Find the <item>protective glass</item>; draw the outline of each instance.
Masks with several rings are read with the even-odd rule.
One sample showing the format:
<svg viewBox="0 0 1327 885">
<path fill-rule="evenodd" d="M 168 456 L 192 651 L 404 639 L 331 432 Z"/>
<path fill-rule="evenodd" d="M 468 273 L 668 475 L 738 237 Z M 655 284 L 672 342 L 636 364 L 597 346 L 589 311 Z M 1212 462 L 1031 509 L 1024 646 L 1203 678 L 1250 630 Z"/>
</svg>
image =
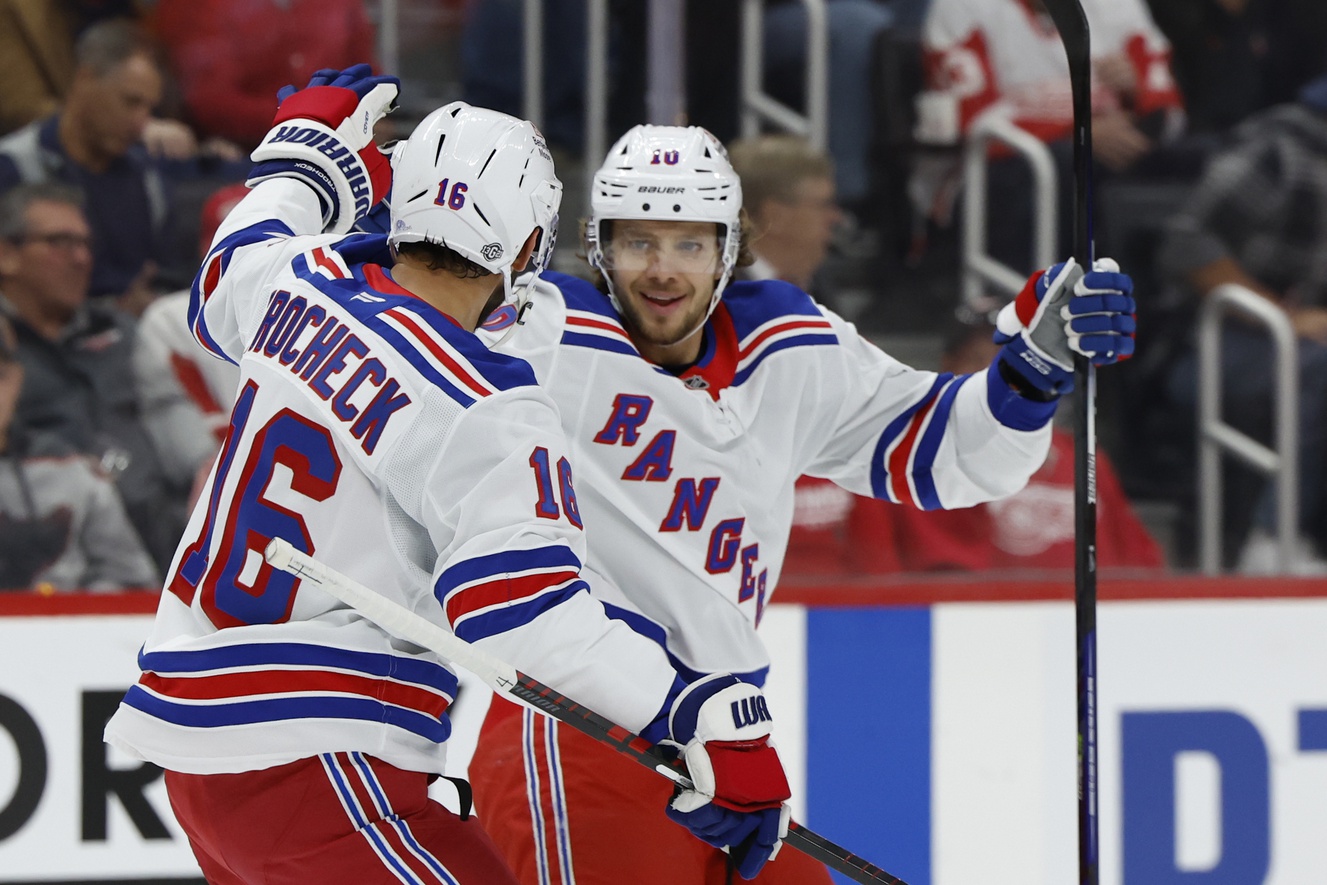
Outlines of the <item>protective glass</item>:
<svg viewBox="0 0 1327 885">
<path fill-rule="evenodd" d="M 605 270 L 618 270 L 628 272 L 640 272 L 648 270 L 682 273 L 718 273 L 721 253 L 719 238 L 713 234 L 699 234 L 689 231 L 644 231 L 616 230 L 610 240 L 603 245 L 603 266 Z"/>
</svg>

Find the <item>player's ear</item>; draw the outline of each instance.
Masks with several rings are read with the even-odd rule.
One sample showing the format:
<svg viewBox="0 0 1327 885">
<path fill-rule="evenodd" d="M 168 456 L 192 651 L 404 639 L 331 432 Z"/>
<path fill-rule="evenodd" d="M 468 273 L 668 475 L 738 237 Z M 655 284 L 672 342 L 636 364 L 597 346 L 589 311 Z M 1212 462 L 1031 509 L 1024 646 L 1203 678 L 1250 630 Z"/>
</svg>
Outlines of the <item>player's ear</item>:
<svg viewBox="0 0 1327 885">
<path fill-rule="evenodd" d="M 513 270 L 518 273 L 525 270 L 539 243 L 543 231 L 539 228 L 535 228 L 527 238 L 512 265 Z"/>
</svg>

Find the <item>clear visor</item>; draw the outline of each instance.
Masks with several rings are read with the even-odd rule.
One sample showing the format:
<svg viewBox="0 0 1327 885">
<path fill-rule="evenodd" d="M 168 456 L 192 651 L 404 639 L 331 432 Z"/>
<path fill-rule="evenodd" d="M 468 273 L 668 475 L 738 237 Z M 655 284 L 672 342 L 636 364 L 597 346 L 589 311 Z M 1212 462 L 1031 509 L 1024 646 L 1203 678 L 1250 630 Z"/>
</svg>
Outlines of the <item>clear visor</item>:
<svg viewBox="0 0 1327 885">
<path fill-rule="evenodd" d="M 712 223 L 666 223 L 678 225 L 676 229 L 669 229 L 663 225 L 646 226 L 620 221 L 614 224 L 611 238 L 601 244 L 603 270 L 631 272 L 645 271 L 719 274 L 723 242 Z"/>
</svg>

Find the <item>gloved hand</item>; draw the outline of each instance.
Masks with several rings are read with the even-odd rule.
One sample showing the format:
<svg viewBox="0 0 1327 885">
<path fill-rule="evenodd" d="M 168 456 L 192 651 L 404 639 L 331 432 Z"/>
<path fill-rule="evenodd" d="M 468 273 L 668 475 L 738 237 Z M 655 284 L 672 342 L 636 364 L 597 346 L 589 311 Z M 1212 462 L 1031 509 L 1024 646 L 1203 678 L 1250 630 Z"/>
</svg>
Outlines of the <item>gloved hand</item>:
<svg viewBox="0 0 1327 885">
<path fill-rule="evenodd" d="M 358 64 L 341 71 L 327 68 L 317 71 L 303 90 L 287 85 L 278 92 L 279 105 L 272 128 L 250 156 L 255 163 L 247 180 L 250 187 L 267 178 L 292 177 L 304 181 L 318 193 L 324 209 L 324 230 L 343 234 L 383 198 L 391 184 L 391 168 L 387 157 L 373 144 L 373 129 L 378 120 L 394 109 L 400 80 L 387 76 L 372 76 L 369 64 Z"/>
<path fill-rule="evenodd" d="M 997 359 L 1049 399 L 1073 390 L 1073 353 L 1083 354 L 1099 367 L 1128 358 L 1133 353 L 1136 327 L 1132 281 L 1111 258 L 1096 259 L 1092 271 L 1084 274 L 1073 258 L 1031 277 L 1017 297 L 998 312 L 994 340 L 1005 345 Z"/>
<path fill-rule="evenodd" d="M 726 674 L 717 674 L 692 683 L 676 700 L 669 718 L 671 743 L 680 746 L 695 789 L 676 792 L 665 813 L 706 843 L 728 850 L 742 878 L 753 879 L 779 849 L 791 815 L 785 801 L 791 794 L 784 771 L 769 737 L 772 721 L 761 689 Z"/>
</svg>

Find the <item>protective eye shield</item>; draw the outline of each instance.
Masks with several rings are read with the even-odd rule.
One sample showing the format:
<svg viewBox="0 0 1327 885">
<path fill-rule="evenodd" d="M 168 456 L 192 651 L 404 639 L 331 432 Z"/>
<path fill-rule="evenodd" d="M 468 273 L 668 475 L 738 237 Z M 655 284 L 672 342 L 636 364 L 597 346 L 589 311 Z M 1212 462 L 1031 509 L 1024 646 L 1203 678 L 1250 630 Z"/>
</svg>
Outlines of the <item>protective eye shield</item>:
<svg viewBox="0 0 1327 885">
<path fill-rule="evenodd" d="M 603 267 L 610 270 L 639 271 L 650 269 L 683 273 L 717 273 L 719 266 L 719 253 L 716 243 L 698 244 L 619 243 L 613 242 L 603 247 Z"/>
</svg>

